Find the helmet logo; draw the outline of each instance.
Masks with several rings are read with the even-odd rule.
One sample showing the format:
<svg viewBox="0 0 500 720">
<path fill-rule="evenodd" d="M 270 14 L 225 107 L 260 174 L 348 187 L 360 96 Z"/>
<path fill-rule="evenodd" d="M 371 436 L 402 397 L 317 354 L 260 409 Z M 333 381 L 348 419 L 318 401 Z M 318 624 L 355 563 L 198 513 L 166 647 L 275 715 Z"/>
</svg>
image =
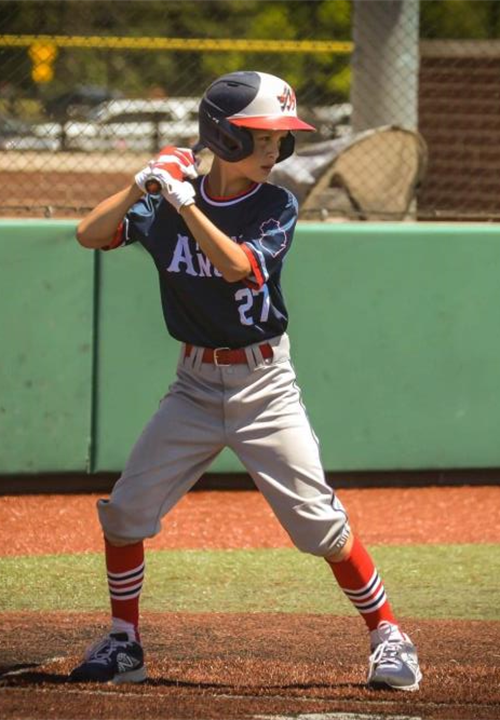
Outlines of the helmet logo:
<svg viewBox="0 0 500 720">
<path fill-rule="evenodd" d="M 285 84 L 282 95 L 277 96 L 282 112 L 291 111 L 295 111 L 296 107 L 296 99 L 295 94 L 291 87 Z"/>
</svg>

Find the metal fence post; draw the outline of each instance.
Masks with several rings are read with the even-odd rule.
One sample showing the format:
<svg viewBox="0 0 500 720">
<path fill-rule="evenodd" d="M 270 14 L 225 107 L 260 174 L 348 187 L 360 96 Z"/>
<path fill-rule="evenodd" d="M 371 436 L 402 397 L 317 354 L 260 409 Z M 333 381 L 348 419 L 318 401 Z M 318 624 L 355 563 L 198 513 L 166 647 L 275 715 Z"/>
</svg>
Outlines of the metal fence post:
<svg viewBox="0 0 500 720">
<path fill-rule="evenodd" d="M 397 124 L 409 129 L 416 129 L 418 124 L 417 109 L 419 49 L 419 0 L 354 0 L 354 24 L 353 28 L 354 50 L 352 69 L 351 101 L 353 108 L 352 124 L 354 133 L 383 125 Z"/>
</svg>

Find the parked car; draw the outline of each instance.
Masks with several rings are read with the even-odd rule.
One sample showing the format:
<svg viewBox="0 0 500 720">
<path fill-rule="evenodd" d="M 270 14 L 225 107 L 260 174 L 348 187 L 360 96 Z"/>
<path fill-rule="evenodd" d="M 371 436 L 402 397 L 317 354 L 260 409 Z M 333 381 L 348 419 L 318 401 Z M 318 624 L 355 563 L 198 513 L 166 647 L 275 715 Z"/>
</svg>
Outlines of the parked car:
<svg viewBox="0 0 500 720">
<path fill-rule="evenodd" d="M 31 124 L 15 118 L 7 116 L 0 118 L 0 150 L 49 150 L 54 151 L 59 149 L 60 142 L 57 138 L 49 135 L 45 137 L 36 135 Z"/>
<path fill-rule="evenodd" d="M 187 145 L 195 142 L 198 136 L 198 99 L 190 97 L 174 97 L 155 99 L 115 99 L 102 102 L 90 110 L 84 119 L 71 119 L 63 123 L 55 121 L 36 124 L 4 137 L 0 134 L 0 145 L 1 149 L 100 152 L 112 151 L 155 152 L 165 144 Z M 317 132 L 309 139 L 314 142 L 341 137 L 350 132 L 350 118 L 352 109 L 349 103 L 335 105 L 306 107 L 303 112 L 304 118 L 317 128 Z"/>
<path fill-rule="evenodd" d="M 59 149 L 74 151 L 96 152 L 117 151 L 154 152 L 167 143 L 178 144 L 186 144 L 196 139 L 198 132 L 197 110 L 198 101 L 192 98 L 169 98 L 148 100 L 124 99 L 111 100 L 100 104 L 89 112 L 85 120 L 71 121 L 64 123 L 44 123 L 33 127 L 33 133 L 40 138 L 59 137 Z"/>
<path fill-rule="evenodd" d="M 79 119 L 84 118 L 98 105 L 107 101 L 123 97 L 123 94 L 116 90 L 111 90 L 106 87 L 91 85 L 78 85 L 72 89 L 56 96 L 47 101 L 45 105 L 45 111 L 50 118 L 56 121 L 64 122 L 69 119 Z"/>
</svg>

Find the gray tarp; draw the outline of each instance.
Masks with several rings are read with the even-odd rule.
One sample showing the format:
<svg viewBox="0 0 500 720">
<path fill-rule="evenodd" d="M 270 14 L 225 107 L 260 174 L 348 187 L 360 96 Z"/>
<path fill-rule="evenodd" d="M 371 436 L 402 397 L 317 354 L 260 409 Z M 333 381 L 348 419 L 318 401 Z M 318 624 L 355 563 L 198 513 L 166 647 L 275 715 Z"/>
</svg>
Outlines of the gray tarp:
<svg viewBox="0 0 500 720">
<path fill-rule="evenodd" d="M 416 192 L 425 174 L 427 159 L 427 150 L 425 142 L 419 133 L 396 126 L 383 126 L 336 139 L 298 147 L 295 154 L 275 167 L 271 175 L 271 181 L 289 188 L 298 198 L 302 215 L 324 219 L 351 218 L 366 220 L 387 219 L 406 219 L 411 211 Z"/>
</svg>

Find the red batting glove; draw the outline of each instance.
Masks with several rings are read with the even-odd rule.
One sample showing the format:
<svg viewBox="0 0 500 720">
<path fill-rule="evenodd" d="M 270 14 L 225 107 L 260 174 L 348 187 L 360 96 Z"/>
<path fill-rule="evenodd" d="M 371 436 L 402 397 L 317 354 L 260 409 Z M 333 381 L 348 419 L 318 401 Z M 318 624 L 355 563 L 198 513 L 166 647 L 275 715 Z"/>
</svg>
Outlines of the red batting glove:
<svg viewBox="0 0 500 720">
<path fill-rule="evenodd" d="M 154 162 L 154 166 L 166 171 L 175 179 L 182 180 L 186 178 L 195 179 L 198 174 L 196 164 L 196 160 L 192 151 L 186 148 L 177 148 L 173 146 L 167 146 L 162 148 Z"/>
<path fill-rule="evenodd" d="M 187 178 L 192 179 L 196 178 L 198 174 L 196 164 L 196 160 L 192 151 L 186 148 L 179 148 L 169 145 L 161 149 L 157 157 L 150 162 L 147 167 L 135 175 L 135 182 L 143 192 L 150 192 L 154 194 L 159 194 L 162 189 L 158 182 L 158 177 L 155 178 L 155 171 L 159 170 L 167 173 L 172 178 L 179 181 L 182 181 Z M 161 177 L 161 172 L 157 174 Z"/>
</svg>

